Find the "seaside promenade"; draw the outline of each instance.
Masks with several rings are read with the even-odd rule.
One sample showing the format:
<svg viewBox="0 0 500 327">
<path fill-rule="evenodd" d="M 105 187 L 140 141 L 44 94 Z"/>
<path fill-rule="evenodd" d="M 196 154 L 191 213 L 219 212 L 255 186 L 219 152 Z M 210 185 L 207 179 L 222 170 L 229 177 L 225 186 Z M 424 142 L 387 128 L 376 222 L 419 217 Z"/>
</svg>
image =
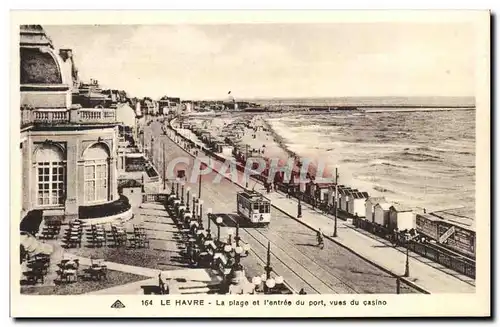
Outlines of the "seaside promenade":
<svg viewBox="0 0 500 327">
<path fill-rule="evenodd" d="M 274 191 L 266 195 L 272 202 L 273 207 L 284 214 L 289 218 L 315 231 L 320 229 L 333 244 L 337 244 L 360 256 L 365 260 L 393 275 L 402 276 L 405 268 L 406 254 L 402 248 L 396 248 L 386 242 L 355 228 L 350 222 L 337 219 L 337 237 L 331 237 L 334 231 L 334 222 L 332 218 L 306 204 L 302 203 L 302 218 L 296 219 L 298 204 L 296 200 L 288 198 L 282 193 Z M 475 292 L 474 281 L 427 259 L 423 258 L 416 254 L 410 252 L 410 276 L 405 279 L 429 293 L 470 293 Z M 258 191 L 265 193 L 265 189 L 259 182 L 254 180 L 250 184 Z M 199 144 L 200 142 L 195 136 L 188 131 L 182 131 L 183 135 Z M 238 181 L 244 181 L 242 173 L 238 172 L 239 176 Z M 184 149 L 183 141 L 180 139 L 180 146 Z M 246 187 L 239 182 L 239 187 Z M 170 137 L 175 139 L 173 132 Z"/>
</svg>

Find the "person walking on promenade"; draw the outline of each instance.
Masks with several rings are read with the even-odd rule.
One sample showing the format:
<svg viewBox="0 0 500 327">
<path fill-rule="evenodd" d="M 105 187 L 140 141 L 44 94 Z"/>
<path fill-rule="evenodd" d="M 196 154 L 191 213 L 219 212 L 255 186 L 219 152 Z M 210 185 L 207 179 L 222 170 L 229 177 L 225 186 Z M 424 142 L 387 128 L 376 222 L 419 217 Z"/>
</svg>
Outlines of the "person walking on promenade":
<svg viewBox="0 0 500 327">
<path fill-rule="evenodd" d="M 298 209 L 297 218 L 301 218 L 302 216 L 302 210 L 301 201 L 299 197 L 298 205 Z"/>
<path fill-rule="evenodd" d="M 301 289 L 298 294 L 301 295 L 306 295 L 307 294 L 304 289 L 305 288 L 301 288 Z"/>
<path fill-rule="evenodd" d="M 318 247 L 320 247 L 322 250 L 324 247 L 324 245 L 323 234 L 321 230 L 322 229 L 318 229 L 317 233 L 317 237 Z"/>
<path fill-rule="evenodd" d="M 269 194 L 271 190 L 271 186 L 269 182 L 266 181 L 265 183 L 265 187 L 267 191 L 268 195 Z"/>
</svg>

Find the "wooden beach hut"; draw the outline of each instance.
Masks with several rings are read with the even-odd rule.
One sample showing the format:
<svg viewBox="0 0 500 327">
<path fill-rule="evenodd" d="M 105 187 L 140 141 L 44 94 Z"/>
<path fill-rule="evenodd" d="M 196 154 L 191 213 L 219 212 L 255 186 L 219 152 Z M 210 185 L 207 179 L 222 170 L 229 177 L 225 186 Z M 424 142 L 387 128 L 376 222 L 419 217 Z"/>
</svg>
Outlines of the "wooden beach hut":
<svg viewBox="0 0 500 327">
<path fill-rule="evenodd" d="M 391 204 L 387 202 L 378 202 L 374 207 L 374 222 L 379 225 L 384 227 L 388 227 L 389 221 L 389 216 Z"/>
<path fill-rule="evenodd" d="M 369 197 L 366 199 L 365 206 L 365 217 L 368 221 L 373 222 L 375 221 L 374 212 L 374 208 L 377 203 L 381 202 L 385 202 L 385 198 L 383 197 Z"/>
<path fill-rule="evenodd" d="M 404 230 L 410 230 L 415 228 L 415 217 L 413 211 L 409 208 L 399 204 L 395 204 L 390 207 L 389 212 L 389 229 L 397 229 L 401 231 Z"/>
<path fill-rule="evenodd" d="M 366 211 L 365 206 L 366 200 L 368 197 L 368 193 L 366 192 L 351 192 L 350 197 L 349 195 L 350 200 L 349 202 L 348 213 L 354 216 L 363 217 L 365 217 Z"/>
<path fill-rule="evenodd" d="M 340 185 L 338 189 L 340 196 L 340 198 L 339 209 L 344 211 L 347 212 L 348 212 L 349 201 L 350 199 L 350 194 L 354 191 L 356 192 L 357 190 L 352 189 L 349 187 L 340 187 Z"/>
</svg>

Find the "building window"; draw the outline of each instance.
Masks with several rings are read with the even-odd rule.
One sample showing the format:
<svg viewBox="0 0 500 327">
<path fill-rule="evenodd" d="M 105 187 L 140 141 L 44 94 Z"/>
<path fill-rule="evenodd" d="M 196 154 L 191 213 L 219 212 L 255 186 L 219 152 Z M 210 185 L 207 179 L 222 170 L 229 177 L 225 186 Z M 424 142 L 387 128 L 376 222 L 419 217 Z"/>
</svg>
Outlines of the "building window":
<svg viewBox="0 0 500 327">
<path fill-rule="evenodd" d="M 103 202 L 108 201 L 109 197 L 109 154 L 106 146 L 102 143 L 95 144 L 85 151 L 84 157 L 85 161 L 84 166 L 84 189 L 85 203 Z"/>
<path fill-rule="evenodd" d="M 86 161 L 84 169 L 85 197 L 85 202 L 107 201 L 108 197 L 108 165 L 106 161 Z"/>
<path fill-rule="evenodd" d="M 51 206 L 64 204 L 64 200 L 66 172 L 66 164 L 64 160 L 64 155 L 60 149 L 53 145 L 43 145 L 36 151 L 37 185 L 37 204 L 41 206 Z"/>
</svg>

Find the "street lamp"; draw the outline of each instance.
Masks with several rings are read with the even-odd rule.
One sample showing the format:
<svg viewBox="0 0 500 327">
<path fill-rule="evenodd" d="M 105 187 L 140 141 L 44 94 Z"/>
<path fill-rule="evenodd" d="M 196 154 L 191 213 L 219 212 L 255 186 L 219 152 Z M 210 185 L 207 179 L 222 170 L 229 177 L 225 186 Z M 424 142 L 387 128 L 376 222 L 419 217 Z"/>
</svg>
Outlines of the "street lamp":
<svg viewBox="0 0 500 327">
<path fill-rule="evenodd" d="M 409 259 L 409 241 L 407 241 L 406 244 L 406 257 L 405 270 L 404 277 L 408 277 L 410 276 Z"/>
<path fill-rule="evenodd" d="M 219 216 L 216 218 L 217 230 L 218 228 L 217 237 L 218 244 L 220 244 L 220 227 L 223 221 L 222 217 Z"/>
<path fill-rule="evenodd" d="M 335 168 L 335 192 L 334 211 L 334 230 L 333 237 L 337 237 L 337 225 L 338 207 L 338 179 L 339 177 L 338 172 L 338 168 Z"/>
<path fill-rule="evenodd" d="M 192 219 L 195 220 L 196 218 L 196 202 L 197 198 L 195 194 L 193 194 L 192 203 Z"/>
<path fill-rule="evenodd" d="M 187 195 L 186 206 L 187 204 L 186 211 L 189 212 L 190 210 L 190 194 L 191 188 L 189 187 L 186 188 Z"/>
<path fill-rule="evenodd" d="M 234 269 L 235 271 L 239 271 L 243 270 L 243 268 L 240 263 L 242 253 L 246 250 L 240 246 L 240 241 L 241 239 L 239 235 L 239 224 L 237 224 L 236 227 L 236 234 L 234 238 L 235 240 L 236 245 L 235 252 L 235 264 Z"/>
<path fill-rule="evenodd" d="M 199 206 L 200 204 L 199 213 L 199 225 L 200 229 L 203 229 L 203 200 L 199 200 Z"/>
<path fill-rule="evenodd" d="M 302 210 L 301 201 L 299 197 L 298 201 L 297 216 L 297 218 L 301 218 L 302 216 Z"/>
<path fill-rule="evenodd" d="M 176 178 L 176 198 L 179 198 L 179 187 L 180 179 L 178 178 Z"/>
<path fill-rule="evenodd" d="M 269 286 L 267 282 L 270 279 L 271 275 L 271 273 L 273 270 L 271 266 L 270 259 L 271 261 L 270 242 L 271 241 L 268 241 L 267 254 L 267 260 L 265 268 L 265 281 L 266 281 L 264 289 L 265 293 L 266 293 L 271 289 L 276 285 L 271 282 L 270 282 Z"/>
<path fill-rule="evenodd" d="M 184 191 L 185 181 L 181 180 L 180 182 L 181 186 L 181 205 L 184 205 Z"/>
<path fill-rule="evenodd" d="M 212 208 L 207 208 L 207 215 L 208 223 L 207 234 L 207 238 L 209 239 L 213 238 L 211 236 L 211 222 Z"/>
<path fill-rule="evenodd" d="M 171 191 L 170 189 L 170 194 L 173 195 L 175 195 L 174 186 L 174 180 L 171 180 L 170 187 Z"/>
</svg>

